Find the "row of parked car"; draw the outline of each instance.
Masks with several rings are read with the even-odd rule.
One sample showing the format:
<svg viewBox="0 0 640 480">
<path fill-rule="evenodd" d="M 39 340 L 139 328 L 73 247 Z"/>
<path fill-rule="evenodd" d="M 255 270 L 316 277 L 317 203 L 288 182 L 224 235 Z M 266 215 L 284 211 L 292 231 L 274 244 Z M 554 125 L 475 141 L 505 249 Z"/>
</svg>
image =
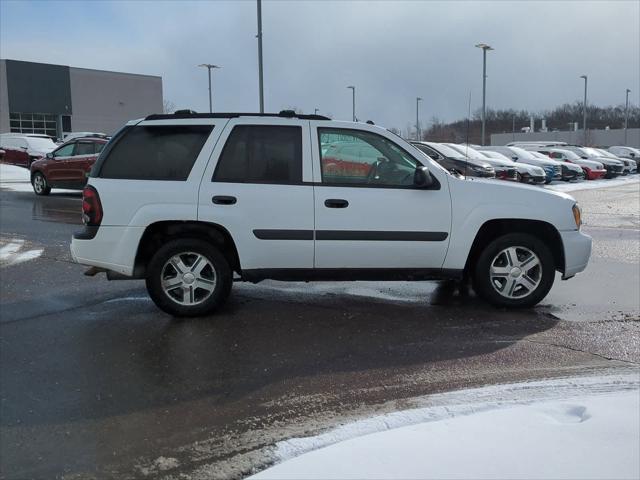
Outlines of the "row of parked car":
<svg viewBox="0 0 640 480">
<path fill-rule="evenodd" d="M 562 142 L 514 142 L 504 146 L 482 146 L 463 144 L 424 142 L 414 141 L 413 145 L 448 170 L 462 176 L 496 178 L 504 180 L 540 185 L 559 180 L 568 181 L 593 180 L 637 173 L 640 160 L 640 150 L 632 147 L 616 146 L 605 149 L 572 145 Z M 29 168 L 34 192 L 38 195 L 48 195 L 52 188 L 82 189 L 86 183 L 86 176 L 109 139 L 106 135 L 87 132 L 69 134 L 62 146 L 57 144 L 48 136 L 31 134 L 0 134 L 0 161 Z M 330 148 L 344 150 L 336 153 L 348 157 L 350 145 L 346 142 L 338 142 Z"/>
<path fill-rule="evenodd" d="M 559 180 L 567 181 L 590 180 L 609 178 L 637 173 L 640 160 L 640 150 L 632 147 L 616 146 L 605 149 L 572 145 L 562 142 L 514 142 L 504 146 L 483 146 L 460 144 L 425 142 L 410 142 L 424 153 L 436 161 L 448 170 L 463 176 L 488 177 L 521 182 L 531 184 L 546 184 Z"/>
</svg>

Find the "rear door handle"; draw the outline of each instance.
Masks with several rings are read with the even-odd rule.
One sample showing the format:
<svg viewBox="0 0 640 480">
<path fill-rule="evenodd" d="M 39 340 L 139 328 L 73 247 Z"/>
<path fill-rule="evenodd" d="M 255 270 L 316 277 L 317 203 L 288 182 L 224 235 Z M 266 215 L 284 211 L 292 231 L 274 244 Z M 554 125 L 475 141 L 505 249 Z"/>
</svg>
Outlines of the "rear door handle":
<svg viewBox="0 0 640 480">
<path fill-rule="evenodd" d="M 236 203 L 237 202 L 237 198 L 232 196 L 216 196 L 212 197 L 212 199 L 213 204 L 224 205 L 232 205 Z"/>
<path fill-rule="evenodd" d="M 327 208 L 344 208 L 348 207 L 349 203 L 347 200 L 341 199 L 326 199 L 324 203 Z"/>
</svg>

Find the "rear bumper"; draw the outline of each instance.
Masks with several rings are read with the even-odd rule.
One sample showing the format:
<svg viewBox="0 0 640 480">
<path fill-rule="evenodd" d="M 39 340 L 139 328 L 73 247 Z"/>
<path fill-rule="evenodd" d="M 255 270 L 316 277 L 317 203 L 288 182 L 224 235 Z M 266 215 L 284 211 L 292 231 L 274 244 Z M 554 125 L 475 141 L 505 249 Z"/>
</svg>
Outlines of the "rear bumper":
<svg viewBox="0 0 640 480">
<path fill-rule="evenodd" d="M 576 274 L 584 271 L 587 266 L 591 254 L 592 244 L 592 240 L 590 236 L 583 233 L 580 231 L 577 230 L 573 231 L 563 231 L 559 232 L 561 236 L 563 244 L 565 263 L 562 279 L 566 279 L 570 278 Z"/>
<path fill-rule="evenodd" d="M 94 238 L 87 238 L 77 234 L 73 236 L 70 247 L 72 257 L 75 262 L 89 266 L 93 266 L 116 272 L 126 276 L 132 276 L 134 267 L 138 244 L 144 231 L 144 227 L 132 227 L 100 226 L 96 232 Z"/>
</svg>

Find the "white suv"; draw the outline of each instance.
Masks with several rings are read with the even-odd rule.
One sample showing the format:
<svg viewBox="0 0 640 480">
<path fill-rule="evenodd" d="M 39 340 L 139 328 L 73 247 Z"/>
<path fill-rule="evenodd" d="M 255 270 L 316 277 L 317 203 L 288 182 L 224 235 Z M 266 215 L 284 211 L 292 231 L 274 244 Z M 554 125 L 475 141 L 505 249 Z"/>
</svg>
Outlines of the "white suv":
<svg viewBox="0 0 640 480">
<path fill-rule="evenodd" d="M 559 270 L 564 280 L 585 269 L 591 252 L 591 238 L 580 231 L 580 210 L 571 196 L 519 184 L 453 176 L 406 141 L 380 127 L 368 124 L 335 121 L 316 115 L 299 115 L 286 111 L 279 114 L 189 114 L 154 115 L 127 124 L 105 147 L 94 167 L 83 195 L 84 230 L 75 234 L 70 248 L 75 261 L 92 267 L 88 274 L 106 270 L 108 278 L 144 278 L 151 298 L 163 310 L 178 317 L 208 314 L 224 303 L 231 289 L 234 272 L 242 281 L 257 282 L 266 279 L 299 281 L 318 280 L 422 280 L 442 278 L 470 278 L 477 293 L 497 306 L 532 307 L 548 293 Z M 340 156 L 333 143 L 360 145 L 357 155 Z"/>
</svg>

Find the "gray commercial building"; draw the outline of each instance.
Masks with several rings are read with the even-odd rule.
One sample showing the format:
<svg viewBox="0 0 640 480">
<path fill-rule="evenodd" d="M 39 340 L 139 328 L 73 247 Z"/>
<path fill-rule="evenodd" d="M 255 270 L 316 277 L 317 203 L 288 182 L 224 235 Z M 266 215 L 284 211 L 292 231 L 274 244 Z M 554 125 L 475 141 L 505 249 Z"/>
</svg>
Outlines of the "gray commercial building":
<svg viewBox="0 0 640 480">
<path fill-rule="evenodd" d="M 155 113 L 162 113 L 163 103 L 162 78 L 157 76 L 123 73 L 13 60 L 0 60 L 0 133 L 36 133 L 62 138 L 64 134 L 75 131 L 102 132 L 111 135 L 129 120 Z"/>
<path fill-rule="evenodd" d="M 533 141 L 560 141 L 572 144 L 600 147 L 621 146 L 625 145 L 625 134 L 624 129 L 610 129 L 610 130 L 598 129 L 588 130 L 585 143 L 584 130 L 520 133 L 504 133 L 491 135 L 491 145 L 505 145 L 508 143 L 516 141 L 522 142 Z M 626 145 L 631 147 L 640 148 L 640 128 L 628 128 L 626 138 Z"/>
</svg>

